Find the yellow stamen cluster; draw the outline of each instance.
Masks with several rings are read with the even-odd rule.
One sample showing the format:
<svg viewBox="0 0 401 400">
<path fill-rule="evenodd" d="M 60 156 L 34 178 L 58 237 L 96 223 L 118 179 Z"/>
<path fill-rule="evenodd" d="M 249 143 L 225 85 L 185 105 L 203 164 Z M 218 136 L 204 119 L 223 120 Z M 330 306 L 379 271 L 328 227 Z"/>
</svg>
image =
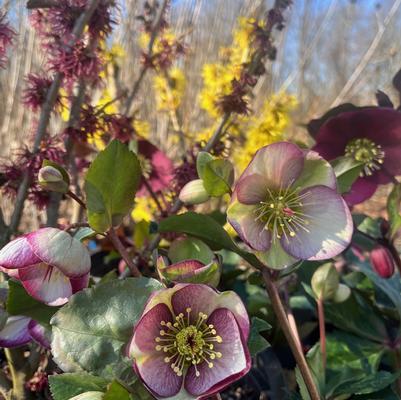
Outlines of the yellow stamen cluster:
<svg viewBox="0 0 401 400">
<path fill-rule="evenodd" d="M 302 206 L 307 205 L 304 202 L 309 195 L 309 191 L 299 195 L 299 188 L 294 189 L 290 187 L 284 189 L 280 188 L 277 192 L 267 188 L 267 194 L 266 201 L 261 201 L 259 206 L 255 209 L 256 221 L 262 221 L 265 225 L 265 229 L 273 233 L 272 240 L 281 239 L 283 235 L 288 241 L 290 237 L 295 237 L 297 233 L 300 229 L 309 232 L 308 227 L 311 216 L 306 214 L 302 210 Z"/>
<path fill-rule="evenodd" d="M 345 149 L 345 155 L 353 158 L 358 162 L 363 162 L 363 169 L 360 174 L 361 177 L 366 176 L 371 176 L 375 171 L 380 170 L 381 166 L 383 163 L 385 154 L 380 145 L 375 144 L 374 142 L 368 139 L 364 138 L 355 139 L 348 143 Z"/>
<path fill-rule="evenodd" d="M 169 322 L 161 321 L 160 325 L 163 327 L 155 339 L 156 344 L 155 349 L 167 353 L 164 361 L 169 364 L 173 370 L 178 376 L 182 376 L 185 369 L 192 365 L 195 367 L 195 373 L 197 377 L 201 375 L 196 366 L 205 361 L 210 369 L 214 367 L 213 360 L 223 357 L 220 351 L 215 351 L 215 343 L 222 343 L 222 338 L 218 336 L 215 327 L 211 324 L 206 323 L 208 316 L 200 311 L 195 322 L 191 317 L 192 308 L 186 308 L 186 317 L 182 312 L 175 317 L 175 322 Z"/>
</svg>

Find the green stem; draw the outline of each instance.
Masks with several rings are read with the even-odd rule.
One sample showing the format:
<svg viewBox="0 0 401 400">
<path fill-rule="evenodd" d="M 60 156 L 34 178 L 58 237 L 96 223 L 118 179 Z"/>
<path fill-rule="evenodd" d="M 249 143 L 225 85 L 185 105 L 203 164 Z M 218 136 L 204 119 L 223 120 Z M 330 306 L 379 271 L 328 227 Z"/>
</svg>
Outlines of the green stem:
<svg viewBox="0 0 401 400">
<path fill-rule="evenodd" d="M 24 364 L 23 356 L 22 351 L 20 348 L 13 349 L 9 348 L 5 348 L 4 350 L 8 364 L 11 376 L 12 382 L 12 389 L 11 400 L 23 400 L 27 399 L 26 393 L 25 386 L 26 375 L 22 368 Z"/>
<path fill-rule="evenodd" d="M 324 372 L 326 369 L 326 362 L 327 358 L 326 353 L 326 340 L 325 323 L 324 304 L 323 299 L 318 299 L 317 301 L 318 313 L 319 328 L 320 338 L 320 347 L 322 358 L 322 363 Z"/>
</svg>

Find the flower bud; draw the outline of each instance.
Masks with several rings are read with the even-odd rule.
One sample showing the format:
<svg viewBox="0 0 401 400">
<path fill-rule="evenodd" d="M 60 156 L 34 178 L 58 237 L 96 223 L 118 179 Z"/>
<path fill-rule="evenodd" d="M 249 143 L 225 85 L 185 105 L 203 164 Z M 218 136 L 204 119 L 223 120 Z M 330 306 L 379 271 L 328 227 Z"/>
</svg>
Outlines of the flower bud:
<svg viewBox="0 0 401 400">
<path fill-rule="evenodd" d="M 168 257 L 172 263 L 177 263 L 181 261 L 191 259 L 199 261 L 205 264 L 209 263 L 216 257 L 212 251 L 202 240 L 196 238 L 188 237 L 186 238 L 178 238 L 172 242 L 168 252 Z"/>
<path fill-rule="evenodd" d="M 197 179 L 187 183 L 182 189 L 179 195 L 179 198 L 183 203 L 191 205 L 200 204 L 205 202 L 209 199 L 209 195 L 207 192 L 201 179 Z"/>
<path fill-rule="evenodd" d="M 393 257 L 388 249 L 383 246 L 379 245 L 373 249 L 370 254 L 370 258 L 371 264 L 373 268 L 379 276 L 385 279 L 390 278 L 393 274 L 395 269 L 395 265 Z"/>
<path fill-rule="evenodd" d="M 318 299 L 329 300 L 333 300 L 339 286 L 339 275 L 336 269 L 330 262 L 321 266 L 317 269 L 313 275 L 312 279 L 311 284 L 313 291 Z"/>
<path fill-rule="evenodd" d="M 215 260 L 206 265 L 197 260 L 185 260 L 174 264 L 168 265 L 168 260 L 160 255 L 157 261 L 157 270 L 160 277 L 163 280 L 167 283 L 198 283 L 207 284 L 211 286 L 217 287 L 221 276 L 221 265 Z"/>
<path fill-rule="evenodd" d="M 52 166 L 44 166 L 39 170 L 38 177 L 38 183 L 44 188 L 48 190 L 62 193 L 66 193 L 68 190 L 68 184 L 64 180 L 62 173 L 56 168 Z"/>
<path fill-rule="evenodd" d="M 351 294 L 351 290 L 347 285 L 343 284 L 340 283 L 334 295 L 333 300 L 336 303 L 341 303 L 345 301 L 349 298 Z"/>
</svg>

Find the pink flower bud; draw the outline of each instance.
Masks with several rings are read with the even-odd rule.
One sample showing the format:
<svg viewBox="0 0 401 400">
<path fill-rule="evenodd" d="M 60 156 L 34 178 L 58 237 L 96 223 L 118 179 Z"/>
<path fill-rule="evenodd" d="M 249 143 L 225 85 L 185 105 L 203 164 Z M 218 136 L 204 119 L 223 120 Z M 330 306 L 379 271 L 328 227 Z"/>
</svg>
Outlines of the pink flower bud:
<svg viewBox="0 0 401 400">
<path fill-rule="evenodd" d="M 379 276 L 386 279 L 391 277 L 394 273 L 395 265 L 394 260 L 390 252 L 386 247 L 380 245 L 374 248 L 370 254 L 370 258 L 371 262 L 373 268 Z"/>
</svg>

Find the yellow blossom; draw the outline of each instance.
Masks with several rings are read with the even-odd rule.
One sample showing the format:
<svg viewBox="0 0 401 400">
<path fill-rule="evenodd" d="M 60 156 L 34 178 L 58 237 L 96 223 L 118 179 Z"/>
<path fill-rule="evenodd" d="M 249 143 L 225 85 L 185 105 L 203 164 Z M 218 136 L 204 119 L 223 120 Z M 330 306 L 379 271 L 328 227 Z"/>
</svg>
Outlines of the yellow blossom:
<svg viewBox="0 0 401 400">
<path fill-rule="evenodd" d="M 181 69 L 177 68 L 173 68 L 165 72 L 165 75 L 159 74 L 154 77 L 154 88 L 156 92 L 157 108 L 161 111 L 167 111 L 176 110 L 179 106 L 181 102 L 184 92 L 185 88 L 185 77 Z"/>
</svg>

